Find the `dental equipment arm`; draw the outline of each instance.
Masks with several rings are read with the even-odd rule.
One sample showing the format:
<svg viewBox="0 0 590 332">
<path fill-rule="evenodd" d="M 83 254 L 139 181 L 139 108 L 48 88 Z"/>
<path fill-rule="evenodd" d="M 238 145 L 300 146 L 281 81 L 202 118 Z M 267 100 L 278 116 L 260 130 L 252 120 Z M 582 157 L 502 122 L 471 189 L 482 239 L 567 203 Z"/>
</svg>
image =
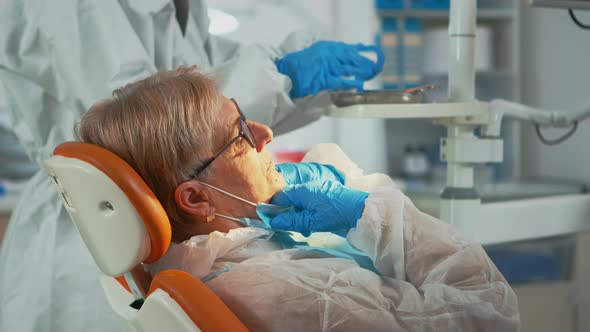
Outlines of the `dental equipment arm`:
<svg viewBox="0 0 590 332">
<path fill-rule="evenodd" d="M 586 0 L 528 0 L 532 6 L 543 7 L 560 8 L 583 9 L 590 9 L 590 3 Z"/>
<path fill-rule="evenodd" d="M 517 103 L 500 99 L 496 99 L 489 103 L 489 123 L 482 128 L 485 136 L 496 137 L 500 135 L 501 120 L 505 117 L 524 122 L 529 122 L 535 125 L 537 134 L 543 143 L 549 145 L 553 145 L 561 143 L 573 135 L 576 130 L 579 123 L 580 122 L 590 118 L 590 103 L 581 108 L 572 114 L 565 114 L 559 111 L 538 109 Z M 552 127 L 559 128 L 572 127 L 569 131 L 561 137 L 553 140 L 549 140 L 543 137 L 540 130 L 541 127 Z"/>
<path fill-rule="evenodd" d="M 579 109 L 573 114 L 565 114 L 559 111 L 538 109 L 521 104 L 500 99 L 495 99 L 490 104 L 490 111 L 493 113 L 510 118 L 523 121 L 531 122 L 535 124 L 543 126 L 562 127 L 567 127 L 590 118 L 590 103 Z"/>
</svg>

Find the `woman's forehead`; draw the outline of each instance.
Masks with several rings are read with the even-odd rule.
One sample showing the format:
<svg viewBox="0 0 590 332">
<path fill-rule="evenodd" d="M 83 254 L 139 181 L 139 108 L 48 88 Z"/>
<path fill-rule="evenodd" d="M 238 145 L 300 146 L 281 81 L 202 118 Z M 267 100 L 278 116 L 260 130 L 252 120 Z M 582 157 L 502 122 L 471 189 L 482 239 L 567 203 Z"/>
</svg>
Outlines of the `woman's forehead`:
<svg viewBox="0 0 590 332">
<path fill-rule="evenodd" d="M 239 113 L 236 109 L 235 104 L 229 99 L 225 97 L 222 97 L 222 103 L 217 114 L 221 128 L 230 128 L 229 132 L 226 134 L 231 135 L 235 134 L 235 131 L 233 129 L 239 120 Z"/>
<path fill-rule="evenodd" d="M 234 122 L 237 117 L 239 117 L 239 114 L 234 103 L 229 99 L 225 97 L 222 97 L 222 103 L 220 108 L 219 113 L 220 118 L 225 119 L 228 121 Z"/>
</svg>

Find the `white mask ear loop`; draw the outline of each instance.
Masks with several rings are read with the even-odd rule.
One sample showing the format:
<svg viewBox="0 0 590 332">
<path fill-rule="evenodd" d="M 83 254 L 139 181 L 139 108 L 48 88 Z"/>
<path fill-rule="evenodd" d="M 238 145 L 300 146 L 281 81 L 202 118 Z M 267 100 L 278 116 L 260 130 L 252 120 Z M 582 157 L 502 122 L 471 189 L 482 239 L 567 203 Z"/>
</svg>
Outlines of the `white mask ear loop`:
<svg viewBox="0 0 590 332">
<path fill-rule="evenodd" d="M 214 186 L 197 180 L 194 180 L 201 184 L 205 186 L 220 192 L 226 195 L 242 202 L 250 205 L 257 208 L 257 204 L 233 194 L 230 193 Z M 239 219 L 234 217 L 223 215 L 218 213 L 214 213 L 214 215 L 220 217 L 240 223 Z"/>
<path fill-rule="evenodd" d="M 194 180 L 201 184 L 205 186 L 218 191 L 229 196 L 242 202 L 250 205 L 254 207 L 257 207 L 257 204 L 233 194 L 218 188 L 212 185 L 196 180 Z"/>
<path fill-rule="evenodd" d="M 241 223 L 239 219 L 234 217 L 228 216 L 222 214 L 216 213 L 212 213 L 216 216 L 223 218 L 240 223 Z"/>
</svg>

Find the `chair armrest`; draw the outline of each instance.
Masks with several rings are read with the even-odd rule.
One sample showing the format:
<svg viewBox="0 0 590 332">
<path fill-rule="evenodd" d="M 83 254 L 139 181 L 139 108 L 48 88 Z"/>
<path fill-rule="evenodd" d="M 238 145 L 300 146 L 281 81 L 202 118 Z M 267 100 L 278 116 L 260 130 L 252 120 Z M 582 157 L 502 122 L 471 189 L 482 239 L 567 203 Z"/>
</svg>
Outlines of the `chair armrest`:
<svg viewBox="0 0 590 332">
<path fill-rule="evenodd" d="M 206 332 L 229 331 L 248 331 L 244 324 L 230 310 L 213 291 L 208 288 L 202 281 L 190 274 L 179 270 L 165 270 L 156 275 L 151 284 L 149 291 L 148 296 L 157 289 L 162 289 L 172 297 L 182 308 L 185 312 L 198 327 L 202 331 Z"/>
</svg>

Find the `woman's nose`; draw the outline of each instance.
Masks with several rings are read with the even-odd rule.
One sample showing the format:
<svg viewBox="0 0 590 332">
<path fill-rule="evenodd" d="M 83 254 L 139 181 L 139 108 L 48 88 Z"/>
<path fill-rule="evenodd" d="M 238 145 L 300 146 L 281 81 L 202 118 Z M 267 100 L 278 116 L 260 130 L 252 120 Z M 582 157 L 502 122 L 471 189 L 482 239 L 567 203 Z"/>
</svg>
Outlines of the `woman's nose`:
<svg viewBox="0 0 590 332">
<path fill-rule="evenodd" d="M 251 121 L 247 121 L 247 123 L 254 135 L 256 140 L 256 148 L 257 152 L 261 152 L 265 145 L 271 142 L 273 138 L 273 133 L 271 129 L 267 126 L 263 124 L 257 122 Z"/>
</svg>

